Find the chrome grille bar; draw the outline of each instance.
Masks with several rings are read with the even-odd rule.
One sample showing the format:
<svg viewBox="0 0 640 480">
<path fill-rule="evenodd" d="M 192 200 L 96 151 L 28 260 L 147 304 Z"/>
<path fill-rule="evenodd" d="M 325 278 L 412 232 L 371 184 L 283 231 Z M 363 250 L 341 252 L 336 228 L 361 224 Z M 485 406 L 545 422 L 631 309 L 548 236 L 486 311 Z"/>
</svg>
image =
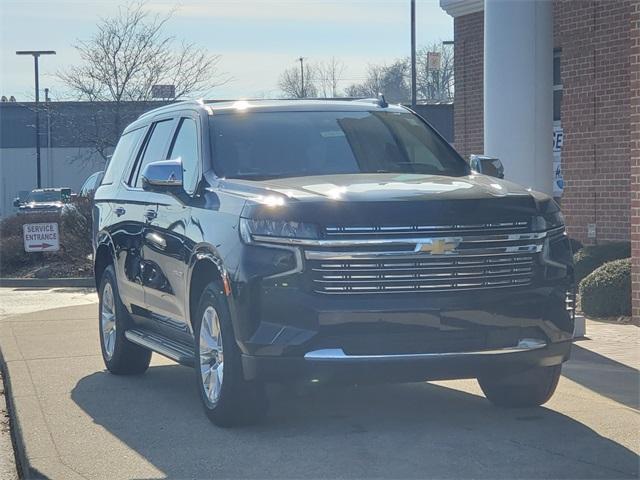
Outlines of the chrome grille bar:
<svg viewBox="0 0 640 480">
<path fill-rule="evenodd" d="M 463 249 L 452 252 L 437 254 L 424 253 L 416 250 L 406 251 L 346 251 L 324 250 L 305 250 L 305 258 L 308 260 L 339 260 L 362 259 L 423 259 L 428 257 L 435 258 L 460 257 L 484 257 L 494 255 L 500 255 L 509 254 L 516 255 L 526 253 L 538 253 L 542 251 L 543 244 L 528 245 L 503 247 L 494 247 L 474 249 Z"/>
<path fill-rule="evenodd" d="M 369 235 L 373 234 L 396 235 L 416 233 L 432 233 L 445 234 L 451 232 L 488 230 L 492 231 L 517 230 L 525 230 L 528 226 L 528 222 L 524 221 L 518 221 L 514 222 L 504 222 L 464 225 L 450 224 L 452 225 L 437 225 L 433 226 L 429 225 L 393 226 L 330 226 L 325 228 L 325 232 L 329 236 L 342 235 L 346 236 L 353 235 Z"/>
</svg>

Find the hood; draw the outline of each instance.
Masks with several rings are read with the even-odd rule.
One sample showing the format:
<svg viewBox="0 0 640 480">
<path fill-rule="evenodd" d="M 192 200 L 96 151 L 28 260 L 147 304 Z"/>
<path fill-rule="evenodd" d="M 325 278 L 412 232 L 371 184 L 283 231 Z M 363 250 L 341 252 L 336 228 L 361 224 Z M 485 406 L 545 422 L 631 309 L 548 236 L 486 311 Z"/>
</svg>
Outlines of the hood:
<svg viewBox="0 0 640 480">
<path fill-rule="evenodd" d="M 461 177 L 455 177 L 413 174 L 357 174 L 297 177 L 258 181 L 232 180 L 225 182 L 225 188 L 236 189 L 250 193 L 261 190 L 272 194 L 283 195 L 286 199 L 298 201 L 315 201 L 326 199 L 333 201 L 403 201 L 447 199 L 451 200 L 496 198 L 508 196 L 519 196 L 530 197 L 530 192 L 523 187 L 510 182 L 478 174 Z"/>
<path fill-rule="evenodd" d="M 20 208 L 23 209 L 57 209 L 62 208 L 63 204 L 62 202 L 30 202 L 21 205 Z"/>
<path fill-rule="evenodd" d="M 220 185 L 221 191 L 246 197 L 247 201 L 243 216 L 279 218 L 326 224 L 353 224 L 369 225 L 414 224 L 418 223 L 433 224 L 510 221 L 516 218 L 528 220 L 541 209 L 540 204 L 552 200 L 545 195 L 530 191 L 514 183 L 479 174 L 456 177 L 409 174 L 356 174 L 285 178 L 260 181 L 234 180 L 223 180 Z"/>
</svg>

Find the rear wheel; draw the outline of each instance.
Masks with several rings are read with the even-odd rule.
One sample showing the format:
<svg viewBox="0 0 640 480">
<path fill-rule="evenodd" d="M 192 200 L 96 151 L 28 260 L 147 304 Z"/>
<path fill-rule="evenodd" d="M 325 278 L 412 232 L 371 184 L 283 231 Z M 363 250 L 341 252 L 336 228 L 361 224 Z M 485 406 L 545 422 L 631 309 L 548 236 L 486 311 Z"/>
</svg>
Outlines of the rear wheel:
<svg viewBox="0 0 640 480">
<path fill-rule="evenodd" d="M 113 265 L 105 268 L 100 284 L 99 293 L 99 328 L 102 356 L 106 367 L 111 373 L 121 375 L 140 374 L 145 372 L 149 365 L 151 356 L 151 351 L 132 343 L 126 339 L 124 334 L 129 322 L 128 312 L 120 300 Z"/>
<path fill-rule="evenodd" d="M 212 282 L 203 290 L 194 321 L 194 326 L 196 342 L 195 349 L 197 388 L 207 415 L 214 424 L 223 427 L 227 427 L 258 422 L 267 412 L 267 397 L 262 383 L 245 381 L 243 377 L 240 352 L 236 343 L 225 297 L 216 283 Z"/>
<path fill-rule="evenodd" d="M 553 395 L 557 386 L 561 372 L 561 365 L 547 367 L 539 367 L 506 376 L 492 376 L 482 377 L 478 379 L 481 388 L 488 400 L 495 405 L 503 407 L 530 407 L 539 406 L 547 402 Z"/>
</svg>

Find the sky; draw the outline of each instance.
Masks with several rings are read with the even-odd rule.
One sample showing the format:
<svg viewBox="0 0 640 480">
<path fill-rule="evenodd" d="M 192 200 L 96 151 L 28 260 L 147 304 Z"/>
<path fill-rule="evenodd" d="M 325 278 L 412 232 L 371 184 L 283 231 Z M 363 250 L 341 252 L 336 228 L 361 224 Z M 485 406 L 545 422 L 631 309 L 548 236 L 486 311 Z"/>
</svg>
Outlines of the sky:
<svg viewBox="0 0 640 480">
<path fill-rule="evenodd" d="M 275 97 L 279 96 L 278 77 L 284 69 L 297 65 L 297 57 L 304 56 L 308 62 L 325 61 L 333 56 L 342 61 L 346 68 L 341 81 L 341 87 L 363 80 L 368 64 L 384 64 L 410 54 L 410 0 L 148 0 L 146 7 L 153 12 L 166 13 L 177 7 L 166 27 L 166 33 L 181 41 L 193 42 L 213 53 L 221 55 L 219 68 L 231 81 L 205 94 L 207 98 L 238 98 Z M 54 100 L 69 97 L 55 73 L 80 61 L 72 45 L 78 41 L 90 39 L 100 18 L 114 15 L 122 2 L 115 0 L 0 0 L 0 95 L 14 95 L 18 101 L 32 100 L 34 95 L 33 62 L 32 57 L 16 56 L 15 50 L 55 50 L 57 55 L 40 58 L 40 90 L 48 87 Z M 416 33 L 418 46 L 453 39 L 453 19 L 440 9 L 438 0 L 416 0 Z"/>
</svg>

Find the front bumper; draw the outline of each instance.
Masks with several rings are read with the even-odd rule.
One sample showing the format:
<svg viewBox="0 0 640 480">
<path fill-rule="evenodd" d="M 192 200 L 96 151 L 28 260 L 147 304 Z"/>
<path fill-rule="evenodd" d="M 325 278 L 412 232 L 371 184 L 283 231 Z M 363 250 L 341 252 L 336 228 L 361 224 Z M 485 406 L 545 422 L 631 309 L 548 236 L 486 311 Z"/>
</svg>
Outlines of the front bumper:
<svg viewBox="0 0 640 480">
<path fill-rule="evenodd" d="M 251 380 L 286 382 L 302 381 L 327 382 L 403 382 L 473 378 L 489 374 L 511 374 L 531 368 L 557 365 L 569 359 L 572 341 L 566 341 L 550 344 L 524 339 L 518 345 L 509 348 L 480 351 L 390 355 L 346 355 L 341 349 L 328 349 L 309 352 L 303 357 L 277 357 L 242 355 L 243 370 L 246 379 Z"/>
</svg>

